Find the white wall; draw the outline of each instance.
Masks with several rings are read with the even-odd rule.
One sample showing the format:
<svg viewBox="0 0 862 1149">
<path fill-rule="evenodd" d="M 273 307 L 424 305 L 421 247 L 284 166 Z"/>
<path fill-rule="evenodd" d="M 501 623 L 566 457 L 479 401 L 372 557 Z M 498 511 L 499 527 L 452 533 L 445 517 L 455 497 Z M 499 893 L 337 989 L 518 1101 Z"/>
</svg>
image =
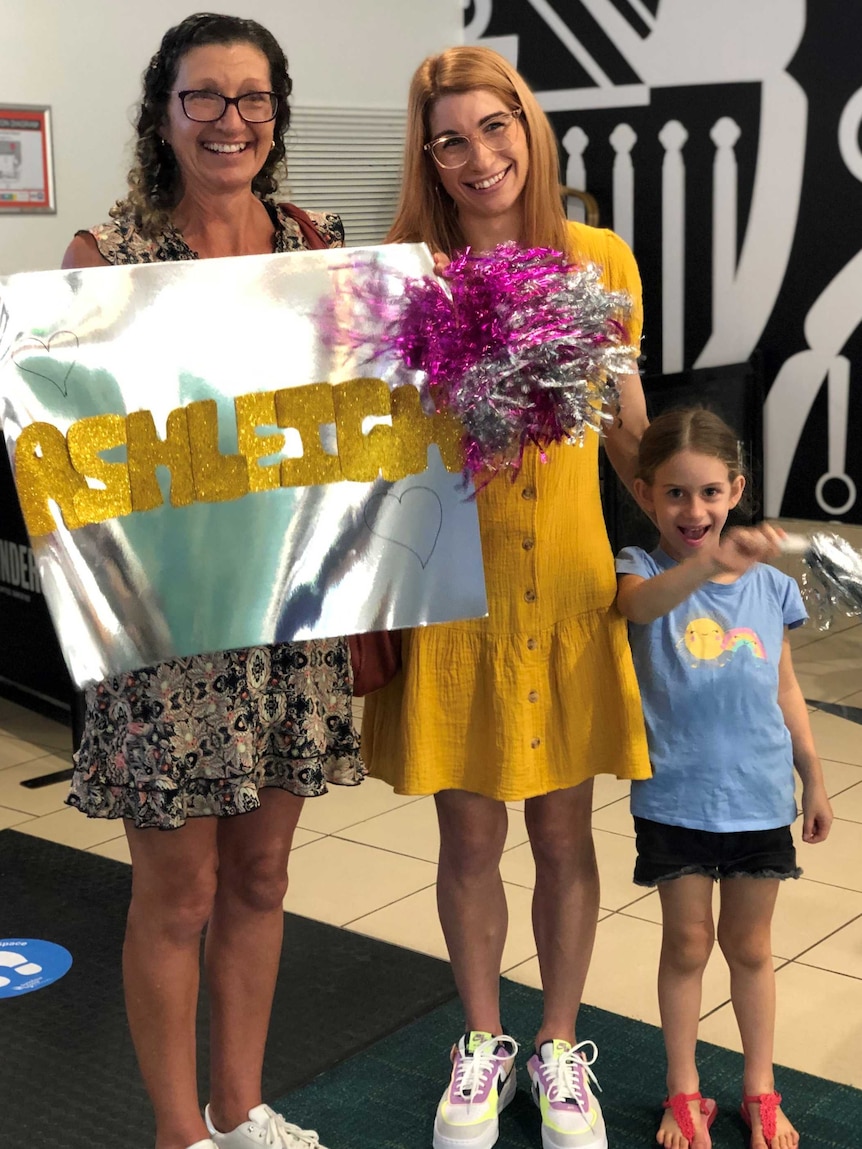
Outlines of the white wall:
<svg viewBox="0 0 862 1149">
<path fill-rule="evenodd" d="M 4 4 L 0 37 L 0 103 L 52 105 L 57 215 L 42 217 L 18 214 L 0 218 L 0 275 L 56 267 L 75 231 L 103 221 L 111 204 L 123 191 L 130 158 L 131 126 L 140 89 L 140 76 L 165 31 L 191 13 L 208 7 L 174 0 L 149 0 L 133 4 L 123 0 L 35 0 Z M 424 56 L 463 40 L 462 0 L 234 0 L 215 9 L 259 20 L 275 34 L 286 51 L 294 84 L 293 103 L 403 108 L 410 76 Z"/>
</svg>

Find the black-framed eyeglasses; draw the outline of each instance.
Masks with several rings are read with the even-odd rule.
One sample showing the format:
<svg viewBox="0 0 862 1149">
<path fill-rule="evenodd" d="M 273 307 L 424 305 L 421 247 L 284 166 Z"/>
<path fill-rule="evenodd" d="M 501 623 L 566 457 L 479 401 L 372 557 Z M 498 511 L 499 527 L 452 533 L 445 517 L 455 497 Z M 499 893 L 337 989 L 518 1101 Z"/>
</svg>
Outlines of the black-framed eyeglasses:
<svg viewBox="0 0 862 1149">
<path fill-rule="evenodd" d="M 264 91 L 257 91 L 245 93 L 237 97 L 228 97 L 212 90 L 187 90 L 176 93 L 181 103 L 185 116 L 195 122 L 216 122 L 224 116 L 229 105 L 235 106 L 241 118 L 248 123 L 264 123 L 272 121 L 276 115 L 278 107 L 278 97 L 274 92 Z"/>
<path fill-rule="evenodd" d="M 442 135 L 424 145 L 423 150 L 429 153 L 441 168 L 457 168 L 463 166 L 469 159 L 474 141 L 478 139 L 484 146 L 494 151 L 499 151 L 514 141 L 517 122 L 522 114 L 521 107 L 515 107 L 510 111 L 491 116 L 478 132 L 469 136 L 449 134 Z"/>
</svg>

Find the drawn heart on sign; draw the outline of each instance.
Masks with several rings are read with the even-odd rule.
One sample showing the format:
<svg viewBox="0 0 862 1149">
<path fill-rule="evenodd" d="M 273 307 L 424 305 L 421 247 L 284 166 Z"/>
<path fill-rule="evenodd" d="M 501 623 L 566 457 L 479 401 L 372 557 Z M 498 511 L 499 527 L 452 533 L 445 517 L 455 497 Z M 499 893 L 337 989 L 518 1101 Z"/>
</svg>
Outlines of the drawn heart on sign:
<svg viewBox="0 0 862 1149">
<path fill-rule="evenodd" d="M 13 348 L 11 358 L 18 368 L 23 374 L 37 377 L 51 383 L 64 397 L 68 397 L 68 380 L 77 363 L 77 359 L 68 363 L 60 381 L 46 373 L 46 369 L 41 370 L 22 364 L 19 360 L 32 358 L 38 355 L 50 356 L 54 350 L 64 349 L 72 345 L 76 352 L 79 347 L 79 341 L 75 333 L 67 330 L 60 330 L 49 336 L 47 340 L 31 335 L 20 342 Z"/>
<path fill-rule="evenodd" d="M 392 492 L 371 496 L 364 507 L 364 520 L 371 533 L 413 553 L 424 570 L 432 557 L 442 528 L 443 508 L 439 495 L 432 489 L 424 486 L 414 486 L 397 495 Z M 397 508 L 387 504 L 386 499 L 398 504 Z"/>
</svg>

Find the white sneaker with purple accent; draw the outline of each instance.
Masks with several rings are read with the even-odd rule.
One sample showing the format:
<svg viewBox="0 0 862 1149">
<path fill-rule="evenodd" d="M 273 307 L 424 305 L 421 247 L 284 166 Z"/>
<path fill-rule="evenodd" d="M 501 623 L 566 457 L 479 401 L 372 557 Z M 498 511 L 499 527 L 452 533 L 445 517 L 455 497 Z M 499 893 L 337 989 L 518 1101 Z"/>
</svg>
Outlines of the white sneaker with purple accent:
<svg viewBox="0 0 862 1149">
<path fill-rule="evenodd" d="M 507 1035 L 496 1036 L 482 1031 L 472 1031 L 463 1035 L 451 1053 L 453 1067 L 449 1085 L 438 1106 L 434 1124 L 433 1149 L 491 1149 L 499 1137 L 499 1114 L 512 1099 L 516 1086 L 514 1059 L 518 1049 L 517 1043 Z"/>
<path fill-rule="evenodd" d="M 223 1133 L 216 1130 L 213 1124 L 209 1106 L 205 1108 L 204 1117 L 209 1133 L 217 1149 L 252 1149 L 257 1146 L 275 1149 L 326 1149 L 320 1144 L 317 1132 L 306 1130 L 285 1121 L 283 1117 L 263 1103 L 249 1110 L 248 1120 L 229 1132 Z"/>
<path fill-rule="evenodd" d="M 542 1115 L 542 1149 L 607 1149 L 608 1143 L 601 1109 L 589 1086 L 591 1082 L 600 1090 L 597 1080 L 591 1068 L 598 1055 L 597 1046 L 591 1041 L 581 1042 L 575 1046 L 564 1040 L 544 1041 L 539 1050 L 529 1061 L 527 1067 L 531 1080 L 531 1094 Z"/>
</svg>

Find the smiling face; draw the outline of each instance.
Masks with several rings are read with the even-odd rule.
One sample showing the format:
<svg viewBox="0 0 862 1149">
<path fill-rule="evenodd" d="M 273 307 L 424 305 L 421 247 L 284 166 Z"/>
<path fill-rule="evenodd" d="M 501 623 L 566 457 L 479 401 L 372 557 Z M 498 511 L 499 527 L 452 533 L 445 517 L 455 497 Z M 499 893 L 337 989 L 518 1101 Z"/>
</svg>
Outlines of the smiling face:
<svg viewBox="0 0 862 1149">
<path fill-rule="evenodd" d="M 430 140 L 451 134 L 469 137 L 472 143 L 468 160 L 462 167 L 445 169 L 435 164 L 436 173 L 443 188 L 454 201 L 464 236 L 472 245 L 481 246 L 490 225 L 498 242 L 508 239 L 519 241 L 523 227 L 523 193 L 529 170 L 529 151 L 525 128 L 521 121 L 515 121 L 512 142 L 497 152 L 482 144 L 483 131 L 501 114 L 511 112 L 512 108 L 498 95 L 487 89 L 479 88 L 440 97 L 431 109 L 429 120 Z"/>
<path fill-rule="evenodd" d="M 222 119 L 209 123 L 194 122 L 185 116 L 177 91 L 208 90 L 230 97 L 240 96 L 246 93 L 271 90 L 270 68 L 266 56 L 258 49 L 247 42 L 223 45 L 206 45 L 191 48 L 180 61 L 161 135 L 173 150 L 180 170 L 184 195 L 205 196 L 250 188 L 252 181 L 267 160 L 273 141 L 274 123 L 245 123 L 235 106 L 229 104 Z"/>
<path fill-rule="evenodd" d="M 707 618 L 698 618 L 689 623 L 686 629 L 684 637 L 685 646 L 697 661 L 705 661 L 717 659 L 723 653 L 724 639 L 724 631 L 714 620 Z"/>
<path fill-rule="evenodd" d="M 666 553 L 679 562 L 696 553 L 711 553 L 719 546 L 721 533 L 730 511 L 740 500 L 745 480 L 740 474 L 731 480 L 727 464 L 718 458 L 686 449 L 675 454 L 657 468 L 651 485 L 636 479 L 635 491 L 643 505 L 654 517 L 661 534 L 661 544 Z"/>
</svg>

